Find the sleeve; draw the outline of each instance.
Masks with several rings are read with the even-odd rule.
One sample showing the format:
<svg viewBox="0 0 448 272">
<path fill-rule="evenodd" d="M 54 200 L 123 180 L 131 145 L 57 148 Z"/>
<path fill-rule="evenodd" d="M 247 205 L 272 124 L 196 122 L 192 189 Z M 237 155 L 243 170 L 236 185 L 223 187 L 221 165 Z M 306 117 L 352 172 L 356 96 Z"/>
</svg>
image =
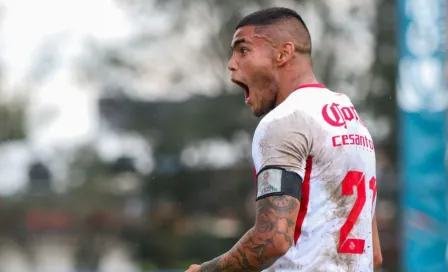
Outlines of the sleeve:
<svg viewBox="0 0 448 272">
<path fill-rule="evenodd" d="M 300 177 L 300 183 L 303 179 L 305 173 L 306 161 L 310 153 L 311 140 L 309 128 L 304 121 L 304 117 L 296 113 L 289 116 L 270 120 L 262 120 L 258 126 L 255 132 L 252 145 L 252 152 L 257 178 L 258 196 L 263 193 L 260 192 L 260 179 L 265 182 L 263 178 L 259 175 L 267 176 L 266 169 L 278 169 L 290 173 L 294 173 Z M 275 179 L 272 177 L 274 173 L 270 173 L 270 179 L 273 183 L 268 185 L 275 187 Z M 279 170 L 277 172 L 278 180 L 281 179 Z M 277 181 L 278 185 L 281 181 Z"/>
</svg>

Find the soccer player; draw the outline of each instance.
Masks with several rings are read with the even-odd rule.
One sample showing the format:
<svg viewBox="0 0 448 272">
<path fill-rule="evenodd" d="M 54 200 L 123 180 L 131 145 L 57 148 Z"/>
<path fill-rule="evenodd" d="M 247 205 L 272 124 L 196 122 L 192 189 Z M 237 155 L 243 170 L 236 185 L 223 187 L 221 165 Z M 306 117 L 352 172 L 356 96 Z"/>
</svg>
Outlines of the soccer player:
<svg viewBox="0 0 448 272">
<path fill-rule="evenodd" d="M 232 81 L 243 88 L 246 103 L 257 117 L 263 116 L 254 134 L 252 152 L 257 177 L 256 220 L 254 227 L 249 230 L 230 251 L 206 263 L 190 266 L 189 271 L 308 271 L 343 272 L 352 271 L 369 272 L 381 264 L 382 260 L 375 217 L 376 191 L 376 167 L 374 146 L 370 135 L 348 97 L 340 93 L 332 92 L 317 82 L 312 69 L 310 34 L 303 20 L 295 11 L 284 8 L 269 8 L 247 15 L 237 26 L 232 43 L 233 54 L 227 66 L 232 74 Z"/>
</svg>

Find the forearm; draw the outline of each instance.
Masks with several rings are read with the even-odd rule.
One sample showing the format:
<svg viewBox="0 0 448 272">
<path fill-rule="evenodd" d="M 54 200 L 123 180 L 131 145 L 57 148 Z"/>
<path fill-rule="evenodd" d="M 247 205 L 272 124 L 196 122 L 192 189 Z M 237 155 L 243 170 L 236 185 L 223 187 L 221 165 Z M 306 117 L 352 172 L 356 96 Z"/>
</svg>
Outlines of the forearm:
<svg viewBox="0 0 448 272">
<path fill-rule="evenodd" d="M 296 220 L 300 205 L 299 201 L 292 197 L 285 195 L 280 196 L 272 196 L 257 201 L 257 219 L 254 227 L 247 232 L 229 252 L 217 258 L 201 265 L 201 271 L 260 271 L 269 267 L 278 259 L 284 255 L 294 243 L 294 239 L 293 241 Z"/>
<path fill-rule="evenodd" d="M 201 265 L 201 272 L 236 271 L 260 271 L 269 267 L 279 258 L 283 255 L 280 251 L 275 248 L 273 244 L 273 237 L 263 237 L 253 229 L 252 229 L 247 232 L 231 250 L 223 255 Z"/>
<path fill-rule="evenodd" d="M 372 232 L 373 240 L 373 249 L 374 263 L 374 267 L 375 269 L 379 269 L 381 267 L 383 260 L 382 256 L 380 243 L 378 230 L 376 216 L 375 214 L 372 223 L 372 228 L 373 234 Z"/>
</svg>

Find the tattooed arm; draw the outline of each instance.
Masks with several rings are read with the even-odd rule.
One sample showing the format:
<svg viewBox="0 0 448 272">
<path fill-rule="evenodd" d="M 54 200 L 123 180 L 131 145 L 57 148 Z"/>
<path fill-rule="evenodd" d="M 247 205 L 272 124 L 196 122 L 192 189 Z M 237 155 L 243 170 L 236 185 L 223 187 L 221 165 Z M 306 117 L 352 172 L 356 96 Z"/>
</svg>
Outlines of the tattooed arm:
<svg viewBox="0 0 448 272">
<path fill-rule="evenodd" d="M 257 183 L 256 221 L 254 227 L 249 230 L 230 251 L 215 259 L 198 266 L 194 266 L 190 271 L 260 271 L 268 268 L 288 251 L 294 242 L 295 227 L 300 205 L 302 181 L 305 175 L 306 160 L 310 154 L 310 147 L 312 140 L 308 129 L 309 125 L 305 115 L 300 113 L 283 117 L 265 119 L 258 125 L 253 137 L 252 154 L 257 176 Z"/>
<path fill-rule="evenodd" d="M 279 258 L 285 254 L 294 243 L 294 233 L 297 216 L 299 211 L 300 203 L 297 199 L 287 195 L 271 196 L 257 201 L 257 213 L 255 226 L 247 232 L 233 248 L 225 254 L 201 265 L 200 271 L 206 272 L 215 271 L 260 271 L 269 267 Z"/>
</svg>

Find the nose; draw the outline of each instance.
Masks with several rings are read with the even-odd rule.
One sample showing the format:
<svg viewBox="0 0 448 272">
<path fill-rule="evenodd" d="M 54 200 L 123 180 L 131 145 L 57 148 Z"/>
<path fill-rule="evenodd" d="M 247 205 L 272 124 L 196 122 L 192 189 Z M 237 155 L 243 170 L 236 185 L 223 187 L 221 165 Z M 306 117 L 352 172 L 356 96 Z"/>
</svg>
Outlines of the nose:
<svg viewBox="0 0 448 272">
<path fill-rule="evenodd" d="M 237 70 L 237 65 L 236 61 L 235 61 L 233 56 L 232 56 L 229 61 L 228 64 L 228 69 L 232 72 L 233 72 Z"/>
</svg>

